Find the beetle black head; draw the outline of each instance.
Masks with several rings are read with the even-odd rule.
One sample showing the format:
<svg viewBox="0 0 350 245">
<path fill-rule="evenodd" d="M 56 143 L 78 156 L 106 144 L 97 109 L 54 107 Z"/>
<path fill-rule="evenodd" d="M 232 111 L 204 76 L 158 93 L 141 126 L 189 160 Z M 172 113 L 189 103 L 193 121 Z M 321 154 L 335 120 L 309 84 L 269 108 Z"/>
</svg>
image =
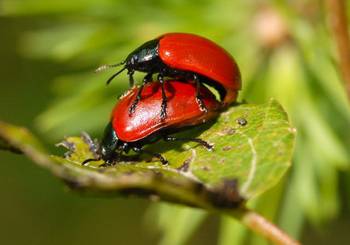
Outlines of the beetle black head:
<svg viewBox="0 0 350 245">
<path fill-rule="evenodd" d="M 105 129 L 104 133 L 100 146 L 99 150 L 102 160 L 109 162 L 114 161 L 119 154 L 122 144 L 120 143 L 122 143 L 118 138 L 115 131 L 112 126 L 112 123 L 108 123 L 108 124 Z M 115 151 L 120 150 L 117 152 Z"/>
<path fill-rule="evenodd" d="M 158 57 L 158 39 L 154 39 L 145 43 L 136 49 L 128 55 L 125 61 L 125 66 L 128 71 L 133 71 L 135 70 L 149 73 L 156 69 Z"/>
<path fill-rule="evenodd" d="M 125 70 L 128 70 L 129 74 L 133 73 L 135 71 L 140 71 L 150 73 L 154 71 L 155 72 L 159 71 L 159 64 L 161 64 L 158 53 L 158 39 L 154 39 L 145 43 L 130 53 L 124 61 L 116 64 L 110 65 L 103 65 L 97 68 L 94 72 L 100 72 L 110 68 L 117 67 L 123 65 L 123 68 L 114 74 L 108 79 L 106 83 L 108 84 L 118 75 Z"/>
<path fill-rule="evenodd" d="M 122 152 L 125 148 L 125 143 L 119 140 L 114 129 L 113 128 L 111 123 L 110 123 L 106 126 L 102 140 L 98 147 L 97 153 L 98 157 L 97 158 L 89 159 L 86 160 L 82 163 L 83 165 L 89 162 L 93 161 L 97 161 L 101 160 L 105 161 L 105 165 L 109 165 L 114 163 L 118 158 L 121 154 Z"/>
</svg>

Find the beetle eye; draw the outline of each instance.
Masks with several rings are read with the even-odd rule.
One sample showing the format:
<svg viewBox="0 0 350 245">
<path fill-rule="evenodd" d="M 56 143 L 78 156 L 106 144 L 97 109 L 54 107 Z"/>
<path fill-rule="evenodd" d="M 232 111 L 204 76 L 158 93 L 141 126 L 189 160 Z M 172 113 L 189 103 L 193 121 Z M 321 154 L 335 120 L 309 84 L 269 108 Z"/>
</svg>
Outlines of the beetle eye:
<svg viewBox="0 0 350 245">
<path fill-rule="evenodd" d="M 133 55 L 131 59 L 131 64 L 133 64 L 137 63 L 138 60 L 138 56 L 137 55 Z"/>
</svg>

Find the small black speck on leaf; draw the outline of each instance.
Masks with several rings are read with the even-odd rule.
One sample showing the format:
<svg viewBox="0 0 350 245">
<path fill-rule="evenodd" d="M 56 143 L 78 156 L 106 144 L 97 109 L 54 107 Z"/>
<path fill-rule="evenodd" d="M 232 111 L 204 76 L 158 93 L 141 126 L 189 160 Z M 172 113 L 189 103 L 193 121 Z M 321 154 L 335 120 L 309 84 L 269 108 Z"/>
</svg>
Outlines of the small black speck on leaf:
<svg viewBox="0 0 350 245">
<path fill-rule="evenodd" d="M 241 126 L 243 126 L 247 125 L 248 122 L 247 121 L 245 118 L 239 118 L 235 121 Z"/>
</svg>

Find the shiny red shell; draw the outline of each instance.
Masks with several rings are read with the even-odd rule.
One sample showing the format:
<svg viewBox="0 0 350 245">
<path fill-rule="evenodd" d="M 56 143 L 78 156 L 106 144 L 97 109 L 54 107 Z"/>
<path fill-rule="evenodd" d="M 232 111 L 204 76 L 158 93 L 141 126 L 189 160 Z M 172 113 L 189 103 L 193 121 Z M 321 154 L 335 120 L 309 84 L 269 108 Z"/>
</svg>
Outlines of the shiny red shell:
<svg viewBox="0 0 350 245">
<path fill-rule="evenodd" d="M 118 138 L 125 142 L 133 142 L 141 140 L 162 129 L 174 128 L 178 128 L 200 124 L 218 115 L 221 103 L 217 101 L 214 95 L 203 85 L 200 89 L 200 94 L 204 103 L 208 110 L 207 114 L 200 110 L 196 100 L 196 87 L 193 83 L 174 81 L 167 81 L 165 84 L 165 92 L 168 99 L 167 106 L 167 117 L 163 120 L 160 119 L 160 111 L 162 99 L 161 87 L 159 82 L 153 82 L 145 85 L 141 94 L 142 98 L 139 102 L 135 112 L 130 115 L 128 111 L 136 96 L 138 89 L 136 88 L 132 89 L 130 93 L 125 96 L 117 103 L 112 112 L 111 121 Z"/>
<path fill-rule="evenodd" d="M 159 39 L 159 45 L 158 50 L 160 58 L 165 64 L 174 69 L 184 70 L 194 72 L 204 76 L 220 84 L 226 90 L 226 94 L 222 102 L 227 105 L 236 100 L 238 91 L 241 87 L 241 78 L 238 66 L 232 56 L 225 50 L 210 40 L 193 34 L 179 33 L 169 33 L 162 35 Z"/>
</svg>

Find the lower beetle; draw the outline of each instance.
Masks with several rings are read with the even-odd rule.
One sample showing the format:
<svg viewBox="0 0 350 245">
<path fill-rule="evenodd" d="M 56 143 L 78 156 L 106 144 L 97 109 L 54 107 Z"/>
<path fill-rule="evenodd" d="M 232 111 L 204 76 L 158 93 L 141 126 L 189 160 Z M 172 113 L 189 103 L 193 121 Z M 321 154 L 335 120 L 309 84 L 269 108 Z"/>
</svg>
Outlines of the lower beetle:
<svg viewBox="0 0 350 245">
<path fill-rule="evenodd" d="M 142 149 L 145 144 L 153 143 L 161 139 L 168 141 L 175 141 L 180 140 L 197 142 L 209 150 L 212 150 L 212 145 L 198 138 L 177 138 L 169 135 L 173 133 L 178 132 L 188 127 L 204 123 L 209 120 L 214 118 L 218 115 L 222 105 L 209 90 L 204 86 L 199 87 L 199 92 L 208 111 L 206 113 L 199 109 L 195 101 L 197 86 L 192 83 L 177 81 L 169 81 L 164 85 L 164 90 L 168 98 L 168 117 L 164 120 L 160 120 L 158 108 L 162 102 L 162 84 L 159 82 L 153 82 L 145 85 L 141 95 L 142 99 L 139 104 L 135 112 L 131 116 L 128 112 L 128 109 L 135 99 L 139 90 L 135 87 L 130 93 L 120 99 L 120 100 L 113 109 L 110 122 L 106 128 L 100 146 L 90 148 L 96 150 L 97 159 L 86 159 L 83 164 L 93 161 L 104 160 L 105 162 L 104 166 L 114 165 L 118 160 L 123 152 L 128 153 L 131 148 L 134 152 L 151 154 L 160 160 L 163 164 L 167 164 L 167 160 L 158 153 L 153 153 L 146 150 Z"/>
</svg>

